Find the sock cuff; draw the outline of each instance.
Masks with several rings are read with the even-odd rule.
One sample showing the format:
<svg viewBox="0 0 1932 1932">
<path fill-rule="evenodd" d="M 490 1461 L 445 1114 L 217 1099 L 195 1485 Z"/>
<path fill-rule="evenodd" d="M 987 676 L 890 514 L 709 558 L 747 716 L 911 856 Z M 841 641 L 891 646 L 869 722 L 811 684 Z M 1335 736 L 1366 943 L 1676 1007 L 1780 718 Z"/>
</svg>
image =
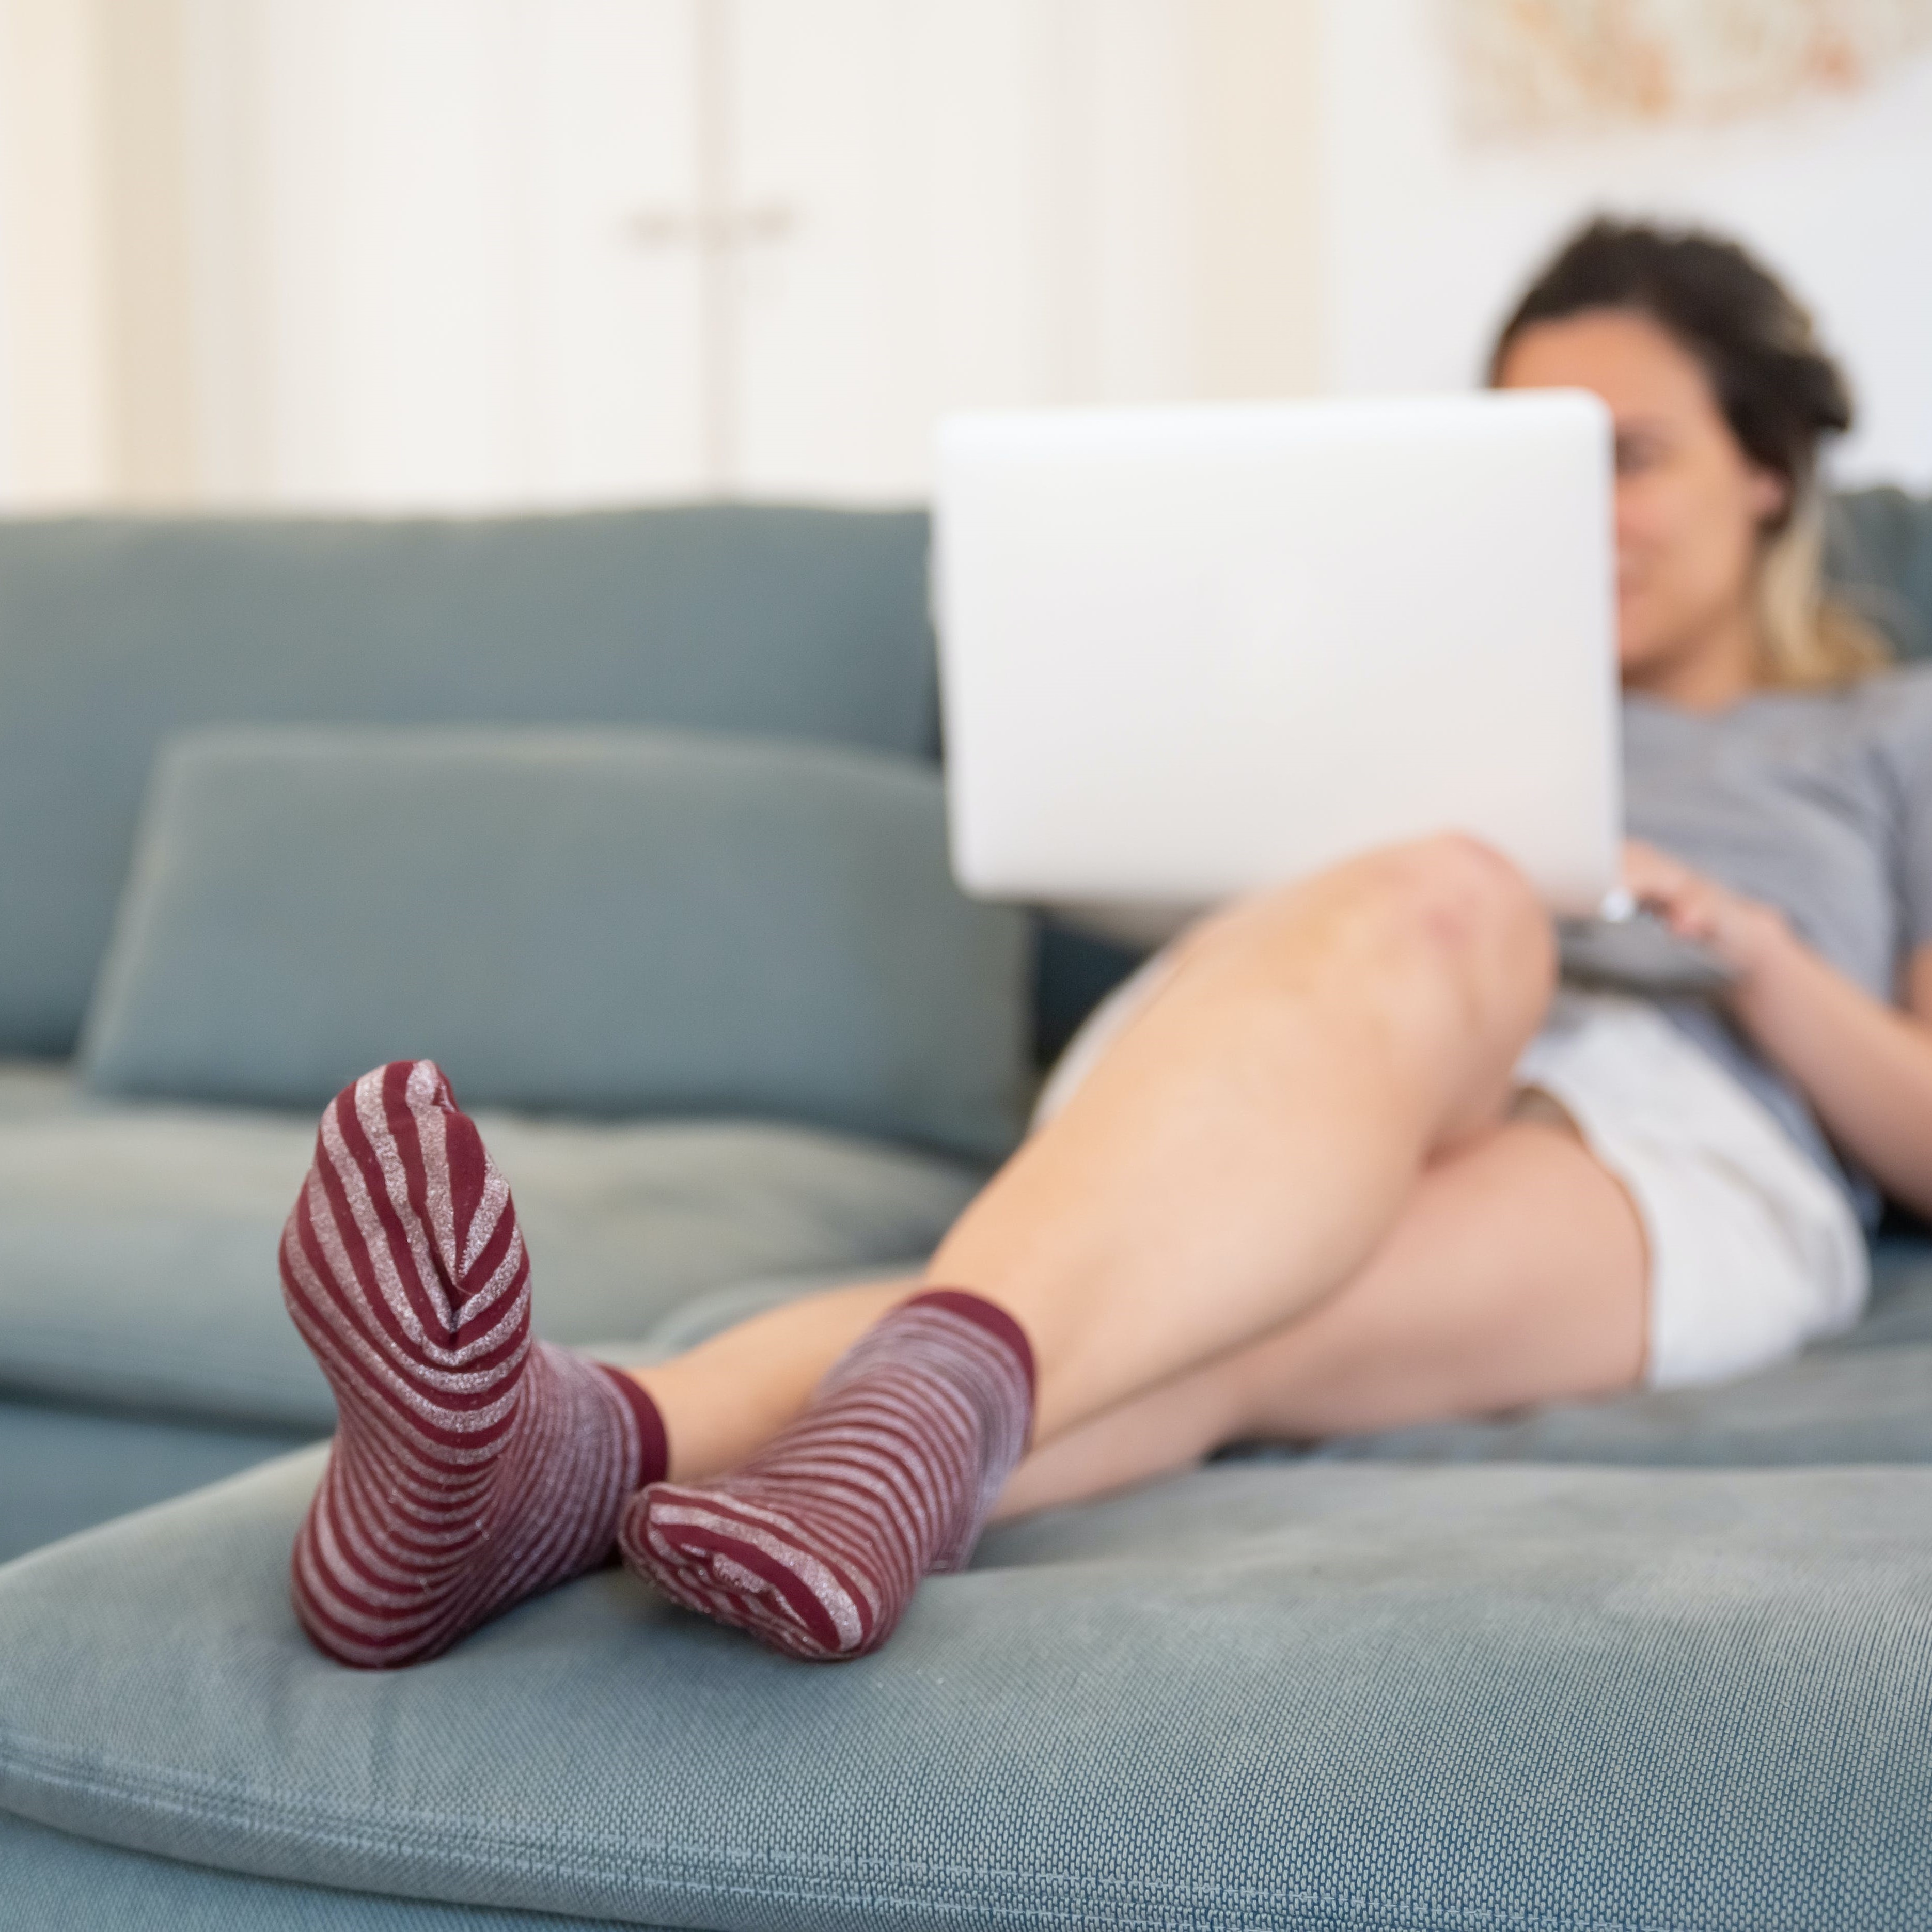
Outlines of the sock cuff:
<svg viewBox="0 0 1932 1932">
<path fill-rule="evenodd" d="M 653 1399 L 642 1385 L 621 1370 L 609 1364 L 593 1360 L 590 1364 L 610 1379 L 632 1412 L 636 1422 L 640 1442 L 640 1467 L 634 1489 L 664 1480 L 668 1471 L 668 1438 L 660 1411 Z"/>
<path fill-rule="evenodd" d="M 1024 1376 L 1030 1402 L 1036 1393 L 1036 1374 L 1033 1348 L 1024 1330 L 1009 1312 L 992 1301 L 967 1290 L 946 1288 L 922 1291 L 900 1306 L 907 1308 L 928 1306 L 940 1307 L 975 1324 L 1004 1346 L 1015 1357 Z"/>
</svg>

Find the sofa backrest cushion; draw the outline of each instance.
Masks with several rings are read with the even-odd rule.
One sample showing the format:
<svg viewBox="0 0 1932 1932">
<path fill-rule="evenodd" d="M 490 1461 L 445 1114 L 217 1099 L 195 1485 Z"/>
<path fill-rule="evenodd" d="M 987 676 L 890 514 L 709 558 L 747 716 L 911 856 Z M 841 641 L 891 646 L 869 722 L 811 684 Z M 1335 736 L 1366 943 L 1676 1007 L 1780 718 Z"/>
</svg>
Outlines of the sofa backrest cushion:
<svg viewBox="0 0 1932 1932">
<path fill-rule="evenodd" d="M 104 1094 L 315 1108 L 365 1067 L 397 1057 L 439 1059 L 465 1103 L 593 1114 L 708 1114 L 784 1118 L 992 1158 L 1012 1145 L 1030 1092 L 1030 936 L 1022 914 L 964 899 L 950 881 L 938 776 L 914 760 L 780 741 L 656 733 L 443 730 L 235 730 L 194 735 L 164 754 L 82 1052 L 88 1084 Z"/>
<path fill-rule="evenodd" d="M 177 730 L 211 723 L 641 724 L 765 734 L 930 755 L 936 703 L 925 578 L 926 520 L 923 514 L 715 506 L 484 520 L 93 518 L 0 522 L 0 1052 L 60 1054 L 71 1047 L 112 916 L 155 746 Z"/>
<path fill-rule="evenodd" d="M 70 1048 L 106 937 L 154 746 L 173 732 L 204 723 L 637 723 L 783 734 L 922 754 L 933 749 L 936 705 L 925 581 L 925 514 L 735 505 L 483 520 L 113 518 L 0 521 L 0 1052 L 60 1054 Z M 1932 655 L 1932 502 L 1882 488 L 1840 494 L 1832 506 L 1831 573 L 1909 655 Z M 1042 1030 L 1049 1048 L 1090 1000 L 1087 954 L 1050 944 L 1042 957 Z"/>
<path fill-rule="evenodd" d="M 1884 632 L 1900 656 L 1914 658 L 1932 658 L 1932 500 L 1888 487 L 1840 494 L 1832 501 L 1828 521 L 1827 573 L 1850 602 Z"/>
</svg>

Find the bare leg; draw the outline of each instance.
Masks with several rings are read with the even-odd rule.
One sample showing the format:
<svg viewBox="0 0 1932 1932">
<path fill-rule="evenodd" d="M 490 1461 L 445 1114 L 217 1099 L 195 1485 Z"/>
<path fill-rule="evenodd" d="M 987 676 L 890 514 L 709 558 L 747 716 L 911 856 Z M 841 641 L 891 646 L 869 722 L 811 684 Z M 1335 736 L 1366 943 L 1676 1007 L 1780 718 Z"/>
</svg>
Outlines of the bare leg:
<svg viewBox="0 0 1932 1932">
<path fill-rule="evenodd" d="M 1494 1413 L 1534 1402 L 1605 1394 L 1634 1384 L 1645 1360 L 1646 1258 L 1642 1228 L 1627 1194 L 1570 1130 L 1540 1121 L 1514 1120 L 1430 1169 L 1390 1235 L 1353 1282 L 1303 1318 L 1064 1434 L 1028 1459 L 1007 1486 L 999 1512 L 1006 1516 L 1093 1496 L 1187 1466 L 1227 1443 L 1247 1439 L 1297 1440 Z"/>
<path fill-rule="evenodd" d="M 669 1361 L 628 1371 L 652 1396 L 664 1420 L 669 1448 L 669 1475 L 676 1481 L 698 1480 L 738 1466 L 800 1414 L 828 1370 L 881 1316 L 918 1290 L 918 1281 L 908 1280 L 841 1288 L 781 1306 L 734 1326 Z"/>
<path fill-rule="evenodd" d="M 1486 848 L 1448 838 L 1371 855 L 1295 888 L 1249 902 L 1198 929 L 1161 988 L 1052 1122 L 1019 1150 L 960 1218 L 932 1261 L 930 1280 L 969 1288 L 1006 1308 L 1031 1337 L 1040 1371 L 1035 1441 L 1044 1443 L 1084 1420 L 1281 1325 L 1355 1276 L 1394 1223 L 1430 1159 L 1498 1117 L 1518 1054 L 1546 1010 L 1553 970 L 1548 924 L 1521 878 Z"/>
<path fill-rule="evenodd" d="M 1390 1231 L 1430 1159 L 1493 1122 L 1508 1093 L 1510 1067 L 1546 1005 L 1552 971 L 1548 926 L 1517 874 L 1484 848 L 1448 838 L 1372 855 L 1294 889 L 1250 902 L 1199 929 L 1163 989 L 1129 1026 L 1064 1112 L 1010 1160 L 941 1244 L 928 1279 L 968 1288 L 1006 1307 L 1031 1337 L 1040 1376 L 1034 1440 L 1040 1444 L 1294 1319 L 1358 1274 Z M 664 1413 L 680 1474 L 730 1466 L 796 1412 L 826 1366 L 903 1288 L 850 1289 L 764 1318 L 671 1364 L 638 1372 Z"/>
</svg>

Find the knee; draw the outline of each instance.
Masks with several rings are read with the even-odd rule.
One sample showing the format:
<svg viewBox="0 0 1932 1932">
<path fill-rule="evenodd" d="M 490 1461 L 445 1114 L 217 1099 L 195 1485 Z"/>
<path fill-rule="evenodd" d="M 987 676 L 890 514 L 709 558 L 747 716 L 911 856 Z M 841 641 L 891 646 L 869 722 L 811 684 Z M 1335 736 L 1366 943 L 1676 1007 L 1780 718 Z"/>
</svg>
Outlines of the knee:
<svg viewBox="0 0 1932 1932">
<path fill-rule="evenodd" d="M 1509 859 L 1480 839 L 1450 832 L 1390 848 L 1361 860 L 1364 910 L 1397 949 L 1490 982 L 1502 981 L 1537 1000 L 1546 999 L 1554 976 L 1555 946 L 1550 919 L 1525 875 Z"/>
<path fill-rule="evenodd" d="M 1545 934 L 1549 923 L 1533 889 L 1521 869 L 1496 848 L 1469 835 L 1448 832 L 1392 848 L 1382 856 L 1387 866 L 1385 887 L 1399 908 L 1444 944 L 1462 946 L 1491 936 L 1513 933 L 1525 938 Z"/>
<path fill-rule="evenodd" d="M 1184 944 L 1184 962 L 1259 963 L 1288 988 L 1305 992 L 1311 976 L 1341 980 L 1355 989 L 1412 982 L 1449 996 L 1454 1005 L 1489 1009 L 1500 996 L 1503 1010 L 1539 1018 L 1554 985 L 1555 943 L 1550 922 L 1525 876 L 1508 859 L 1480 840 L 1460 833 L 1445 833 L 1382 848 L 1343 863 L 1315 878 L 1240 902 L 1198 926 Z"/>
</svg>

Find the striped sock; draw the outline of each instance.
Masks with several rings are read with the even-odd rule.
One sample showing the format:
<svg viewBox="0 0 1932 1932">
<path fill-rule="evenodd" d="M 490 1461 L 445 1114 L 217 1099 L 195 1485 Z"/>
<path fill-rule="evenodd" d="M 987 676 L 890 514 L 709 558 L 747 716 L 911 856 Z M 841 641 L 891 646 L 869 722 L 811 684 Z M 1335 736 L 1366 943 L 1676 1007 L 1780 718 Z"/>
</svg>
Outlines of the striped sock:
<svg viewBox="0 0 1932 1932">
<path fill-rule="evenodd" d="M 317 1647 L 342 1663 L 370 1668 L 406 1664 L 436 1656 L 490 1616 L 608 1559 L 624 1500 L 666 1466 L 663 1426 L 646 1394 L 619 1372 L 530 1337 L 529 1264 L 507 1186 L 434 1062 L 392 1062 L 346 1088 L 323 1112 L 314 1163 L 282 1237 L 280 1263 L 286 1306 L 335 1391 L 339 1423 L 326 1472 L 295 1545 L 292 1587 L 298 1619 Z"/>
<path fill-rule="evenodd" d="M 1032 1414 L 1032 1353 L 1023 1332 L 1004 1311 L 971 1294 L 945 1289 L 922 1293 L 886 1315 L 835 1366 L 804 1414 L 737 1472 L 700 1486 L 655 1483 L 631 1501 L 620 1528 L 625 1560 L 675 1600 L 802 1658 L 834 1661 L 862 1655 L 886 1641 L 926 1573 L 963 1567 L 1008 1474 L 1023 1452 Z"/>
</svg>

